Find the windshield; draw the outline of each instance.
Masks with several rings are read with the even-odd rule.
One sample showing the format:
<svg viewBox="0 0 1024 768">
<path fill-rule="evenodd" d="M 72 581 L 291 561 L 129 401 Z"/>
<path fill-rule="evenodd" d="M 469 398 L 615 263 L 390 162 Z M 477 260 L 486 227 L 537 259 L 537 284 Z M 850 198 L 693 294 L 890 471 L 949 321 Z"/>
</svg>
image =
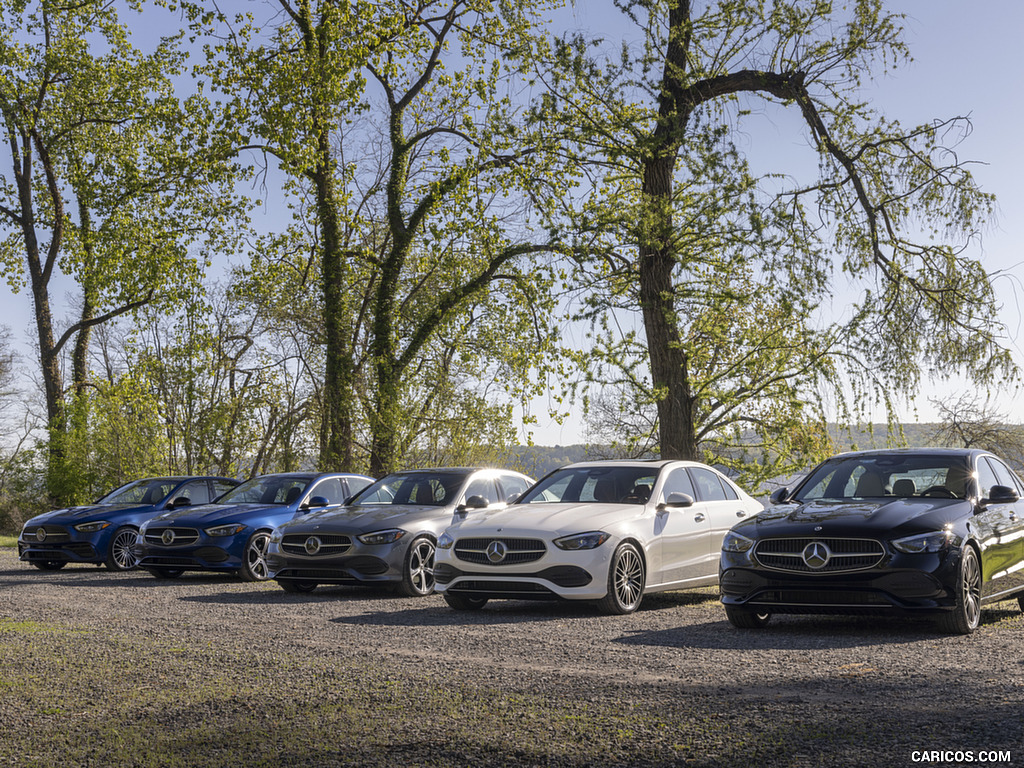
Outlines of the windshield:
<svg viewBox="0 0 1024 768">
<path fill-rule="evenodd" d="M 272 505 L 289 505 L 298 500 L 309 485 L 313 478 L 309 476 L 265 476 L 252 479 L 236 487 L 218 499 L 216 503 L 225 504 L 255 503 Z"/>
<path fill-rule="evenodd" d="M 454 503 L 467 475 L 462 473 L 413 472 L 390 475 L 377 481 L 360 492 L 350 503 L 361 505 L 409 505 L 444 506 Z"/>
<path fill-rule="evenodd" d="M 797 501 L 820 499 L 852 499 L 926 496 L 963 499 L 967 497 L 970 470 L 965 457 L 949 455 L 866 455 L 834 458 L 820 465 L 797 489 L 793 497 Z"/>
<path fill-rule="evenodd" d="M 590 467 L 568 468 L 555 471 L 537 484 L 517 503 L 600 502 L 604 503 L 643 504 L 650 498 L 657 476 L 657 468 L 641 466 L 625 466 L 603 467 Z"/>
<path fill-rule="evenodd" d="M 102 498 L 96 503 L 109 504 L 155 505 L 165 498 L 178 484 L 180 480 L 164 478 L 135 481 L 116 489 Z"/>
</svg>

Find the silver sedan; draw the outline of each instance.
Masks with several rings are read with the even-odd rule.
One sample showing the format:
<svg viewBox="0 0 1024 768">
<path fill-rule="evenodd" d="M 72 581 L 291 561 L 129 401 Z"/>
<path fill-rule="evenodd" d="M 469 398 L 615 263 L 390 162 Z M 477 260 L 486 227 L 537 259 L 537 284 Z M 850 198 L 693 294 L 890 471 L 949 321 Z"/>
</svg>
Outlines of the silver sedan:
<svg viewBox="0 0 1024 768">
<path fill-rule="evenodd" d="M 434 590 L 434 557 L 437 538 L 453 521 L 481 511 L 502 509 L 534 483 L 529 477 L 512 471 L 483 468 L 444 468 L 404 471 L 391 474 L 364 489 L 342 508 L 313 513 L 284 523 L 272 533 L 267 551 L 267 563 L 270 575 L 288 592 L 310 592 L 320 584 L 391 584 L 405 596 L 426 596 Z"/>
</svg>

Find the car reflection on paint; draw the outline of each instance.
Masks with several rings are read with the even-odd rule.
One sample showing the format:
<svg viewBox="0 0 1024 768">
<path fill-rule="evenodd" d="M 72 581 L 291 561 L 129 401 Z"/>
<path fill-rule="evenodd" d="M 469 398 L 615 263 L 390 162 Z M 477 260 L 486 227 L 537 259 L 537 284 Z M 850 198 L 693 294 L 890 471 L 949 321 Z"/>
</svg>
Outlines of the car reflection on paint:
<svg viewBox="0 0 1024 768">
<path fill-rule="evenodd" d="M 828 613 L 920 614 L 935 617 L 944 632 L 966 634 L 978 628 L 983 605 L 1016 597 L 1024 609 L 1024 485 L 1002 460 L 985 451 L 949 449 L 905 449 L 846 453 L 827 460 L 812 471 L 792 492 L 783 488 L 772 494 L 772 507 L 754 519 L 735 524 L 723 543 L 721 558 L 721 598 L 731 623 L 741 628 L 765 627 L 773 614 Z"/>
</svg>

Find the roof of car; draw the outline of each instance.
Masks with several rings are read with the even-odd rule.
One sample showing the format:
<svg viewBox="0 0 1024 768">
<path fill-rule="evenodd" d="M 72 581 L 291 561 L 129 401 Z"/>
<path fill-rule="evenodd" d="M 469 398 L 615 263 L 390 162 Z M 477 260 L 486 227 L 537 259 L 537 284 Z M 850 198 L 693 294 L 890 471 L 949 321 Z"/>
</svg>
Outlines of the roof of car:
<svg viewBox="0 0 1024 768">
<path fill-rule="evenodd" d="M 991 454 L 991 451 L 973 448 L 929 447 L 915 447 L 911 448 L 888 448 L 851 451 L 836 454 L 831 458 L 886 455 L 899 456 L 948 455 L 960 456 L 983 455 Z"/>
</svg>

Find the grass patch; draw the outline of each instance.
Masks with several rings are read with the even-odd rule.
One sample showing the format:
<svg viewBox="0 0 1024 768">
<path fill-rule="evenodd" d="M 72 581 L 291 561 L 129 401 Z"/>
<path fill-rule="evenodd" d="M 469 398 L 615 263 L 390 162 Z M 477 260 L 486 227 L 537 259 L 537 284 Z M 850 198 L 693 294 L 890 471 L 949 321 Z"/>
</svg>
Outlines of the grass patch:
<svg viewBox="0 0 1024 768">
<path fill-rule="evenodd" d="M 0 534 L 0 547 L 16 547 L 17 543 L 17 536 L 11 535 L 4 535 Z"/>
</svg>

